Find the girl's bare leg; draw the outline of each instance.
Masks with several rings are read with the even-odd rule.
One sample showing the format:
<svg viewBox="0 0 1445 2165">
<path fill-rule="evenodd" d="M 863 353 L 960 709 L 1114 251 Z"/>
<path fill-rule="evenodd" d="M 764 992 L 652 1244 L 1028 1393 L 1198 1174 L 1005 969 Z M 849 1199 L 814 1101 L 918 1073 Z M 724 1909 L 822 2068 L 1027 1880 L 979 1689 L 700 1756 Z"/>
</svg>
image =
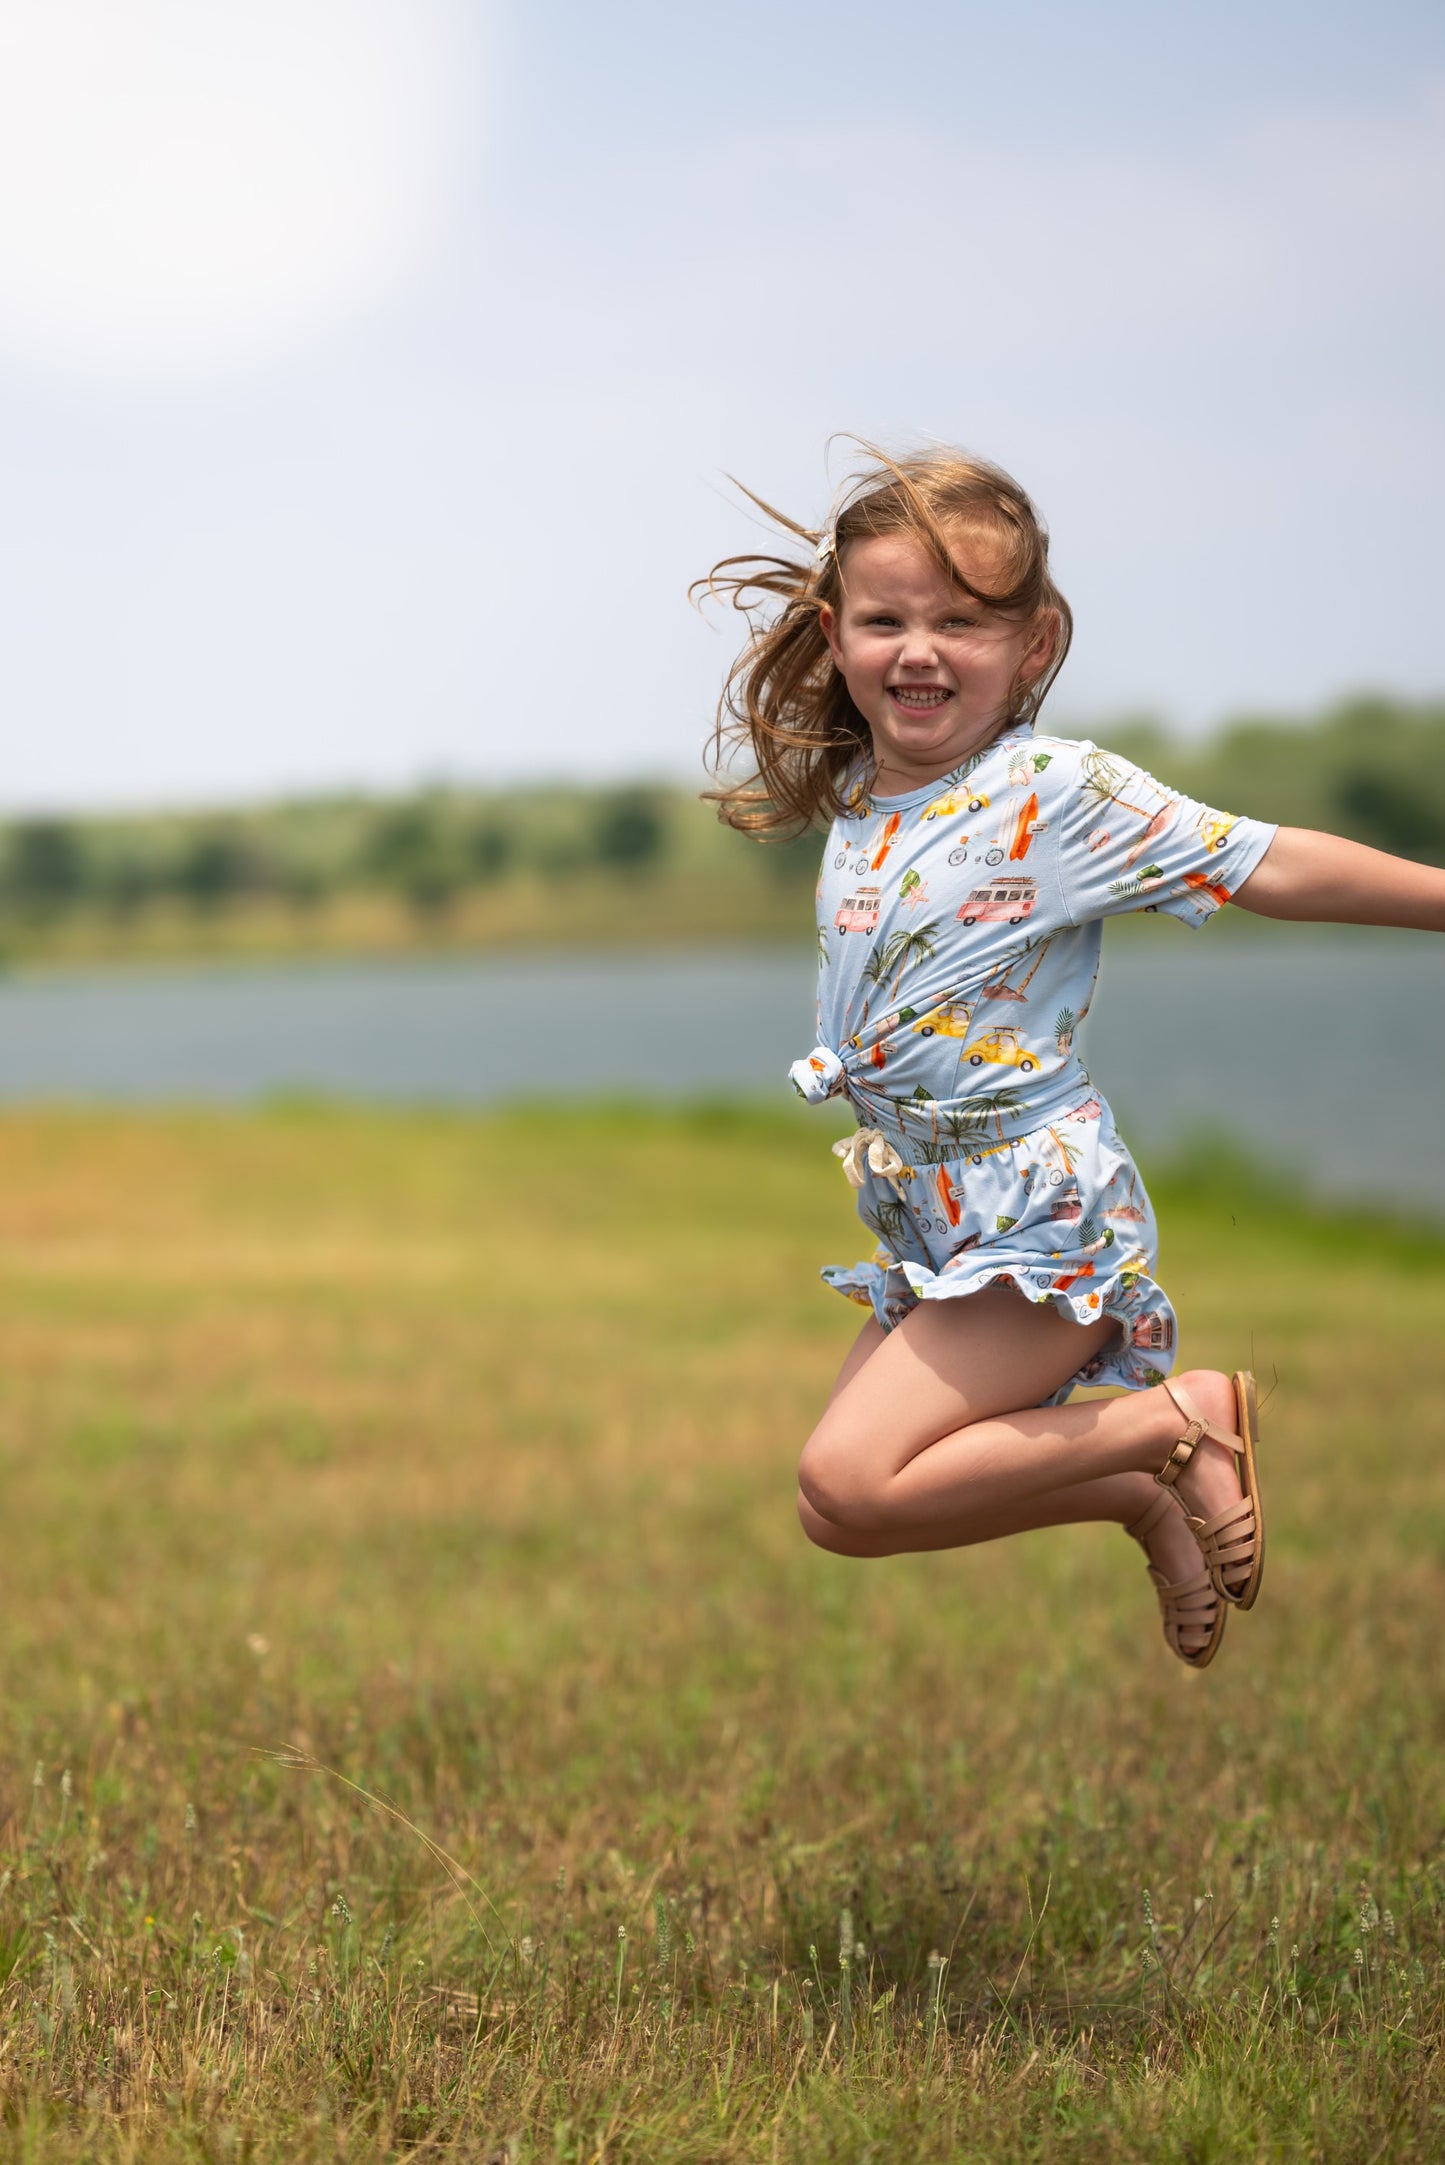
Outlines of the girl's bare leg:
<svg viewBox="0 0 1445 2165">
<path fill-rule="evenodd" d="M 858 1556 L 958 1546 L 1044 1526 L 1099 1519 L 1131 1523 L 1156 1492 L 1151 1478 L 1186 1423 L 1162 1388 L 1052 1409 L 1037 1405 L 1107 1343 L 1118 1326 L 1108 1319 L 1083 1327 L 1000 1286 L 956 1301 L 922 1303 L 889 1335 L 867 1324 L 853 1348 L 799 1466 L 800 1512 L 806 1530 L 820 1545 Z M 1207 1517 L 1240 1495 L 1233 1459 L 1222 1447 L 1206 1442 L 1180 1480 L 1178 1494 L 1188 1510 Z M 1199 1554 L 1182 1516 L 1170 1515 L 1149 1542 L 1152 1556 L 1169 1577 L 1190 1577 L 1200 1566 Z M 1212 1371 L 1191 1371 L 1182 1380 L 1210 1418 L 1227 1429 L 1234 1426 L 1234 1397 L 1228 1379 Z"/>
</svg>

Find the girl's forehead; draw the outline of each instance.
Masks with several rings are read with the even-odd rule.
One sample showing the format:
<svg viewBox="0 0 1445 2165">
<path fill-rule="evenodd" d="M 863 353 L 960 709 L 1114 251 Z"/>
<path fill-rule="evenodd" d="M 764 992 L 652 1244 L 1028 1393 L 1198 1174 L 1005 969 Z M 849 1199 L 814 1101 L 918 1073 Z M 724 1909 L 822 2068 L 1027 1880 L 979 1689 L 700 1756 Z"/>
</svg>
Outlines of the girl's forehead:
<svg viewBox="0 0 1445 2165">
<path fill-rule="evenodd" d="M 921 537 L 906 531 L 861 537 L 845 547 L 840 566 L 845 587 L 893 585 L 917 589 L 947 591 L 952 584 L 933 551 Z M 987 589 L 995 583 L 1003 564 L 1003 553 L 994 537 L 960 525 L 944 525 L 943 530 L 955 568 L 969 584 Z"/>
</svg>

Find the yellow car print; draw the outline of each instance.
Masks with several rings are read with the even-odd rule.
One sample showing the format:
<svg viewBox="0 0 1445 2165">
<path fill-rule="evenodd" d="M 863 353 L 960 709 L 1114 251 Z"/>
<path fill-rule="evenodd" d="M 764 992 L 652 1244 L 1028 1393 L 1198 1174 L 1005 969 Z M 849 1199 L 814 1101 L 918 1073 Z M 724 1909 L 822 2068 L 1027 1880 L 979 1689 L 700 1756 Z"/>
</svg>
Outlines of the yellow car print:
<svg viewBox="0 0 1445 2165">
<path fill-rule="evenodd" d="M 989 1063 L 1015 1066 L 1023 1072 L 1031 1072 L 1039 1066 L 1038 1056 L 1021 1046 L 1017 1032 L 1006 1026 L 980 1036 L 972 1045 L 966 1045 L 961 1056 L 975 1066 Z"/>
<path fill-rule="evenodd" d="M 1210 853 L 1216 852 L 1223 844 L 1230 831 L 1236 822 L 1233 815 L 1214 815 L 1201 822 L 1199 832 L 1205 848 Z"/>
<path fill-rule="evenodd" d="M 986 793 L 958 790 L 943 795 L 928 805 L 921 816 L 926 821 L 942 818 L 951 818 L 962 812 L 975 814 L 988 809 L 991 800 Z"/>
<path fill-rule="evenodd" d="M 945 1003 L 912 1024 L 914 1034 L 966 1038 L 971 1019 L 971 1010 Z"/>
</svg>

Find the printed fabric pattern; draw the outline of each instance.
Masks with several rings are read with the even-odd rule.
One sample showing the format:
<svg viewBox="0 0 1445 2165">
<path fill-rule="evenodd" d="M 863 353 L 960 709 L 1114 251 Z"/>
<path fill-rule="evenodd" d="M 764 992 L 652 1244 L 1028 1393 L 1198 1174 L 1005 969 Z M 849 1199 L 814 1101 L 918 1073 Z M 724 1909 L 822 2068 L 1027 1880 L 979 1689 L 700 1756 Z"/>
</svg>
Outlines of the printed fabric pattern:
<svg viewBox="0 0 1445 2165">
<path fill-rule="evenodd" d="M 892 1328 L 919 1300 L 963 1297 L 999 1281 L 1084 1323 L 1111 1314 L 1123 1336 L 1056 1396 L 1085 1381 L 1141 1389 L 1162 1380 L 1174 1361 L 1176 1317 L 1155 1277 L 1158 1231 L 1141 1178 L 1078 1054 L 1076 1039 L 1096 988 L 1104 917 L 1138 910 L 1171 915 L 1194 927 L 1207 922 L 1260 862 L 1277 829 L 1193 802 L 1091 742 L 1043 736 L 1020 724 L 943 779 L 901 797 L 873 797 L 862 782 L 829 833 L 818 890 L 818 1044 L 790 1073 L 808 1102 L 847 1097 L 860 1133 L 835 1147 L 878 1247 L 870 1261 L 823 1270 L 823 1279 Z"/>
</svg>

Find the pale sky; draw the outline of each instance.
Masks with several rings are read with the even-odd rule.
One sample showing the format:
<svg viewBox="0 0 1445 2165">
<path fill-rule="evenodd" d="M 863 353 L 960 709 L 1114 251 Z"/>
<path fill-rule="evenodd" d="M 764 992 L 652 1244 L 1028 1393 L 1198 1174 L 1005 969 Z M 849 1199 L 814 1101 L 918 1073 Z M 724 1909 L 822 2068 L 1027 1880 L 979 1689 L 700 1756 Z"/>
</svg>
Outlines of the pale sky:
<svg viewBox="0 0 1445 2165">
<path fill-rule="evenodd" d="M 929 438 L 967 443 L 1010 466 L 1043 506 L 1080 628 L 1050 711 L 1057 725 L 1151 710 L 1189 730 L 1245 708 L 1301 711 L 1356 688 L 1445 693 L 1445 339 L 1445 16 L 1436 5 L 1173 0 L 988 0 L 737 0 L 724 11 L 679 0 L 528 0 L 0 0 L 0 679 L 3 809 L 183 802 L 433 779 L 693 773 L 733 635 L 688 611 L 687 581 L 757 531 L 727 497 L 729 471 L 809 521 L 828 504 L 827 438 L 853 429 L 897 447 Z"/>
</svg>

